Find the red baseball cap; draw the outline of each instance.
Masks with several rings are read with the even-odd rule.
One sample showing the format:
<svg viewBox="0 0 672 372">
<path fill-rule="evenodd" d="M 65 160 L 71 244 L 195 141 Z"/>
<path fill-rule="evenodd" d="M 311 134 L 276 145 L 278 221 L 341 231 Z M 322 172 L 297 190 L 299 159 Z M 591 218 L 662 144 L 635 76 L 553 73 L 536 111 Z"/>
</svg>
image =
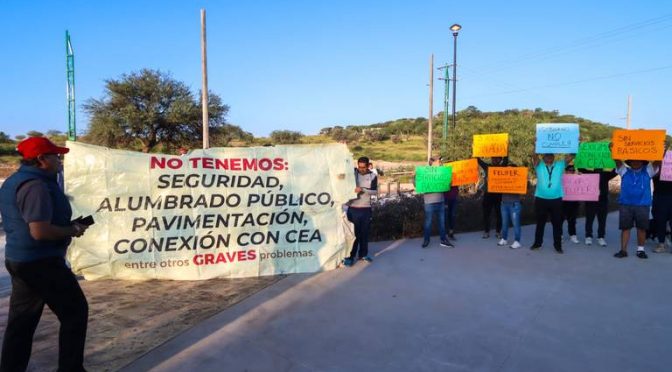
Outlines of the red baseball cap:
<svg viewBox="0 0 672 372">
<path fill-rule="evenodd" d="M 24 159 L 32 159 L 44 154 L 65 154 L 69 152 L 69 148 L 57 146 L 47 138 L 43 137 L 30 137 L 18 143 L 17 150 L 22 155 Z"/>
</svg>

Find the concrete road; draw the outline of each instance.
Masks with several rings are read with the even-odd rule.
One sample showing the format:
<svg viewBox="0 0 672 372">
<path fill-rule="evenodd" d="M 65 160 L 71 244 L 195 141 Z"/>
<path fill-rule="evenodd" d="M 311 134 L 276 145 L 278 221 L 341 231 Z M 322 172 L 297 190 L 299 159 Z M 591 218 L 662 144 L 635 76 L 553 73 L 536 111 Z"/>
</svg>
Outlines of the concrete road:
<svg viewBox="0 0 672 372">
<path fill-rule="evenodd" d="M 311 275 L 293 275 L 267 288 L 155 349 L 128 366 L 125 371 L 506 371 L 671 371 L 672 365 L 672 254 L 649 254 L 649 260 L 634 258 L 634 244 L 627 259 L 612 258 L 618 243 L 617 214 L 611 214 L 608 223 L 608 247 L 575 245 L 565 241 L 565 255 L 554 253 L 549 225 L 543 250 L 534 253 L 528 248 L 532 240 L 533 226 L 523 227 L 524 248 L 517 250 L 497 246 L 494 237 L 484 241 L 477 232 L 459 235 L 455 249 L 441 248 L 435 236 L 429 249 L 421 249 L 419 239 L 373 244 L 375 260 L 371 265 L 361 262 L 352 267 Z M 583 220 L 579 220 L 579 231 L 583 231 Z"/>
</svg>

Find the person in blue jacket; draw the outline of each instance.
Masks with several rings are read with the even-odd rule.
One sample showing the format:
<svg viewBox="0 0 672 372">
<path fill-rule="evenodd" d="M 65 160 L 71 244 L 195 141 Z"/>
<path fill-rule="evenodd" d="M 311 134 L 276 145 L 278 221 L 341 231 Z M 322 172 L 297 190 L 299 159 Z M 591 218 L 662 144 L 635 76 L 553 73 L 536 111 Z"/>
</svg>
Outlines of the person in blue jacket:
<svg viewBox="0 0 672 372">
<path fill-rule="evenodd" d="M 34 332 L 39 322 L 45 304 L 54 312 L 60 321 L 58 371 L 84 371 L 83 358 L 88 318 L 88 304 L 76 278 L 66 264 L 65 255 L 72 238 L 81 236 L 88 226 L 71 222 L 72 213 L 69 201 L 57 183 L 57 174 L 61 168 L 61 156 L 68 152 L 68 148 L 57 146 L 44 137 L 31 137 L 19 143 L 17 149 L 23 158 L 21 167 L 5 181 L 0 189 L 0 212 L 6 234 L 5 265 L 11 277 L 12 289 L 9 305 L 8 318 L 3 341 L 0 365 L 0 371 L 25 371 L 30 357 Z"/>
</svg>

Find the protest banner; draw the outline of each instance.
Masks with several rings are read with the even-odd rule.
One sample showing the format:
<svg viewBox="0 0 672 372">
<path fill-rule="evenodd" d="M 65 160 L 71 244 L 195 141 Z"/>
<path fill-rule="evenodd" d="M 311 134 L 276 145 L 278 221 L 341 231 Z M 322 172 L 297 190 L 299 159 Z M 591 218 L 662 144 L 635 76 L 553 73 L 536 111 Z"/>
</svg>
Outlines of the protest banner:
<svg viewBox="0 0 672 372">
<path fill-rule="evenodd" d="M 452 168 L 448 166 L 441 166 L 437 167 L 429 166 L 417 166 L 415 169 L 415 187 L 416 193 L 422 194 L 427 193 L 442 192 L 449 191 L 451 187 L 452 172 Z"/>
<path fill-rule="evenodd" d="M 616 167 L 615 161 L 612 159 L 611 150 L 609 147 L 609 142 L 584 142 L 579 145 L 579 149 L 574 162 L 575 168 L 596 169 L 612 169 Z"/>
<path fill-rule="evenodd" d="M 672 150 L 667 150 L 663 159 L 660 176 L 661 181 L 672 181 Z"/>
<path fill-rule="evenodd" d="M 563 200 L 568 201 L 598 201 L 599 197 L 599 174 L 563 174 L 562 180 L 563 192 Z"/>
<path fill-rule="evenodd" d="M 82 237 L 74 239 L 67 255 L 74 272 L 88 279 L 156 279 L 195 280 L 219 277 L 246 277 L 287 273 L 312 272 L 335 268 L 350 250 L 352 236 L 341 205 L 355 196 L 354 164 L 346 145 L 338 144 L 244 148 L 214 148 L 192 151 L 186 157 L 115 150 L 69 141 L 70 152 L 65 161 L 65 191 L 72 199 L 73 217 L 93 215 L 95 222 Z"/>
<path fill-rule="evenodd" d="M 528 167 L 496 167 L 490 166 L 488 169 L 488 192 L 495 193 L 523 194 L 527 194 L 528 176 Z"/>
<path fill-rule="evenodd" d="M 613 159 L 626 160 L 646 160 L 653 161 L 662 160 L 664 155 L 664 146 L 666 130 L 614 130 L 612 140 L 613 145 L 612 150 L 612 155 Z"/>
<path fill-rule="evenodd" d="M 579 125 L 574 123 L 541 123 L 536 125 L 536 145 L 535 150 L 537 154 L 554 153 L 577 153 L 579 141 Z"/>
<path fill-rule="evenodd" d="M 473 157 L 503 157 L 508 155 L 508 133 L 503 133 L 499 134 L 491 134 L 473 135 L 472 154 Z"/>
<path fill-rule="evenodd" d="M 479 178 L 479 170 L 478 163 L 476 159 L 470 159 L 466 160 L 463 160 L 451 162 L 445 165 L 452 168 L 452 173 L 451 186 L 458 186 L 468 184 L 472 184 L 478 182 Z"/>
</svg>

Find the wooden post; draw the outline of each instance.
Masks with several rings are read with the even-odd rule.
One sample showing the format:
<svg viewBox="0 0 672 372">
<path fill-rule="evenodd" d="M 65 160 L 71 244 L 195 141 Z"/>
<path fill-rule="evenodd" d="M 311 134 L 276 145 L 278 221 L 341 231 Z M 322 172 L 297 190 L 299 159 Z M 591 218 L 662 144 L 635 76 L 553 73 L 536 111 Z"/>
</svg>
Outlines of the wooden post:
<svg viewBox="0 0 672 372">
<path fill-rule="evenodd" d="M 432 135 L 433 131 L 432 127 L 433 109 L 433 72 L 434 68 L 433 67 L 434 57 L 432 52 L 430 59 L 430 70 L 429 93 L 429 107 L 428 130 L 428 140 L 427 157 L 428 162 L 432 155 Z"/>
<path fill-rule="evenodd" d="M 206 13 L 205 9 L 201 9 L 201 46 L 202 68 L 202 110 L 203 132 L 203 149 L 209 148 L 209 126 L 208 103 L 208 92 L 207 69 L 207 52 L 206 29 Z"/>
</svg>

